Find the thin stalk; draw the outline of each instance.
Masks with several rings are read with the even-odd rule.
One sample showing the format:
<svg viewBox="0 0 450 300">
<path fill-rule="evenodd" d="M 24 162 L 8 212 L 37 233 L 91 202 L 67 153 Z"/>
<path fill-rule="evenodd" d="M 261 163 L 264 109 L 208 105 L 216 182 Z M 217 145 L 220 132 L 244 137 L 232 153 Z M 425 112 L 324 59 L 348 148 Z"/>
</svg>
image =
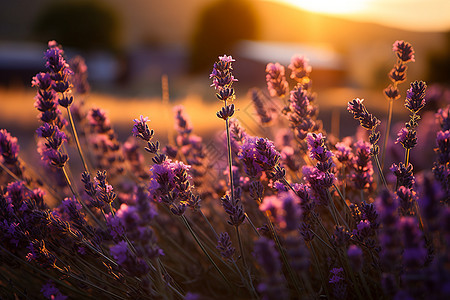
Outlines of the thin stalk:
<svg viewBox="0 0 450 300">
<path fill-rule="evenodd" d="M 247 270 L 248 268 L 245 257 L 242 244 L 239 228 L 238 226 L 235 226 L 235 229 L 238 240 L 239 247 L 241 254 L 241 255 L 243 262 L 244 269 Z"/>
<path fill-rule="evenodd" d="M 277 233 L 276 232 L 274 227 L 270 219 L 269 212 L 266 212 L 265 214 L 268 220 L 268 225 L 274 240 L 281 255 L 282 260 L 288 272 L 290 278 L 299 296 L 300 294 L 301 296 L 301 289 L 299 285 L 298 281 L 289 263 L 285 252 L 283 247 L 282 246 Z"/>
<path fill-rule="evenodd" d="M 410 153 L 410 149 L 405 149 L 405 166 L 406 168 L 409 164 Z"/>
<path fill-rule="evenodd" d="M 390 133 L 390 129 L 392 120 L 393 108 L 393 100 L 389 100 L 388 114 L 388 118 L 386 128 L 385 136 L 382 154 L 381 162 L 382 170 L 384 167 L 384 163 L 387 146 Z"/>
<path fill-rule="evenodd" d="M 310 244 L 310 248 L 315 262 L 316 270 L 318 272 L 321 279 L 321 281 L 327 296 L 327 299 L 329 299 L 329 293 L 328 289 L 327 280 L 326 282 L 319 266 L 319 261 L 313 245 L 312 241 L 308 244 Z"/>
<path fill-rule="evenodd" d="M 247 288 L 253 295 L 256 298 L 258 298 L 257 294 L 250 280 L 250 283 L 245 279 L 242 273 L 236 263 L 234 259 L 231 259 L 231 260 L 239 275 L 243 283 Z"/>
<path fill-rule="evenodd" d="M 84 156 L 82 150 L 79 140 L 75 125 L 73 121 L 73 118 L 69 107 L 67 107 L 67 111 L 69 119 L 70 124 L 72 129 L 76 144 L 78 152 L 82 161 L 82 162 L 84 169 L 88 174 L 89 172 L 89 170 Z"/>
<path fill-rule="evenodd" d="M 82 291 L 77 289 L 63 281 L 56 278 L 51 275 L 50 276 L 48 272 L 45 272 L 36 267 L 24 260 L 19 257 L 18 257 L 2 246 L 0 244 L 0 249 L 8 254 L 12 257 L 26 266 L 30 267 L 33 270 L 46 277 L 71 290 L 77 293 L 86 297 L 95 298 L 87 294 Z"/>
<path fill-rule="evenodd" d="M 323 224 L 316 213 L 314 212 L 312 212 L 312 213 L 315 218 L 317 222 L 321 228 L 325 233 L 329 241 L 331 238 L 327 230 L 324 226 Z"/>
<path fill-rule="evenodd" d="M 357 295 L 357 299 L 363 299 L 362 296 L 360 289 L 360 288 L 357 283 L 358 283 L 355 276 L 354 277 L 354 273 L 351 268 L 349 262 L 348 257 L 347 255 L 343 255 L 345 259 L 345 266 L 343 263 L 340 255 L 338 253 L 338 257 L 340 261 L 343 266 L 347 271 L 350 275 L 351 281 L 353 282 L 354 288 L 355 291 Z"/>
<path fill-rule="evenodd" d="M 257 229 L 251 220 L 247 213 L 244 213 L 245 217 L 251 226 L 254 231 L 257 235 L 259 238 L 260 236 L 260 235 Z"/>
<path fill-rule="evenodd" d="M 174 286 L 168 282 L 167 283 L 167 284 L 176 294 L 178 296 L 182 299 L 184 299 L 184 294 L 183 296 L 182 292 L 184 293 L 182 288 L 174 281 Z M 158 263 L 162 270 L 165 274 L 169 274 L 168 273 L 166 269 L 166 268 L 162 262 L 158 256 L 157 260 L 157 264 Z"/>
<path fill-rule="evenodd" d="M 226 124 L 227 141 L 228 159 L 229 174 L 230 188 L 231 196 L 233 204 L 235 204 L 234 199 L 234 183 L 232 169 L 232 158 L 231 143 L 229 125 L 229 118 L 228 116 L 225 120 Z M 224 107 L 228 106 L 227 105 L 227 101 L 225 99 L 224 103 Z"/>
<path fill-rule="evenodd" d="M 366 202 L 364 198 L 364 193 L 363 189 L 360 189 L 360 192 L 361 202 L 365 204 Z"/>
<path fill-rule="evenodd" d="M 328 205 L 328 209 L 333 219 L 333 220 L 337 226 L 340 226 L 340 224 L 337 218 L 331 205 Z"/>
<path fill-rule="evenodd" d="M 361 279 L 364 289 L 370 300 L 374 299 L 373 298 L 369 287 L 366 280 L 365 279 L 364 274 L 361 272 L 363 271 L 359 271 L 359 276 Z"/>
<path fill-rule="evenodd" d="M 333 247 L 326 242 L 316 233 L 311 229 L 310 230 L 315 236 L 316 237 L 317 237 L 319 241 L 329 248 L 331 251 L 335 251 Z"/>
<path fill-rule="evenodd" d="M 186 227 L 189 231 L 197 243 L 209 260 L 219 273 L 229 286 L 231 287 L 231 284 L 217 265 L 208 253 L 199 239 L 195 233 L 184 215 L 183 216 L 182 214 L 181 219 Z"/>
<path fill-rule="evenodd" d="M 198 209 L 199 212 L 209 226 L 212 232 L 213 232 L 216 239 L 217 241 L 219 238 L 217 233 L 211 224 L 208 219 L 204 214 L 201 209 Z"/>
<path fill-rule="evenodd" d="M 388 189 L 388 187 L 384 176 L 383 173 L 378 157 L 378 155 L 374 155 L 374 158 L 376 162 L 379 172 L 380 179 L 381 179 L 383 184 L 386 189 Z"/>
</svg>

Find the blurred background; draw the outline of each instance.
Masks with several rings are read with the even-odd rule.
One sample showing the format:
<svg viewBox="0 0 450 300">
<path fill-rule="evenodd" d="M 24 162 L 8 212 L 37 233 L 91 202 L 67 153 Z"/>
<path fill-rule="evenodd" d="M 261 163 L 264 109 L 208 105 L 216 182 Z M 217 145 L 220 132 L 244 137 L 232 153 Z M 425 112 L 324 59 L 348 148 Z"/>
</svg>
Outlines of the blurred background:
<svg viewBox="0 0 450 300">
<path fill-rule="evenodd" d="M 34 90 L 30 87 L 31 77 L 43 69 L 43 54 L 50 39 L 63 45 L 67 59 L 80 54 L 86 59 L 91 87 L 91 102 L 106 109 L 115 123 L 128 135 L 134 119 L 141 114 L 151 117 L 153 127 L 164 132 L 173 126 L 170 119 L 171 112 L 161 103 L 162 83 L 166 84 L 170 104 L 184 103 L 191 118 L 195 130 L 208 132 L 224 126 L 214 115 L 220 106 L 210 85 L 209 74 L 218 55 L 231 54 L 236 60 L 235 64 L 238 116 L 251 127 L 254 122 L 247 91 L 252 87 L 265 88 L 265 65 L 270 62 L 279 62 L 287 67 L 293 54 L 302 54 L 309 58 L 312 68 L 313 90 L 318 93 L 317 103 L 326 129 L 340 136 L 354 133 L 356 122 L 344 127 L 352 118 L 345 112 L 347 102 L 356 97 L 365 98 L 365 103 L 382 119 L 386 116 L 387 103 L 381 91 L 390 83 L 387 74 L 395 62 L 392 45 L 397 39 L 411 42 L 416 52 L 416 62 L 409 64 L 407 83 L 400 86 L 403 96 L 411 81 L 424 80 L 439 92 L 450 83 L 450 1 L 446 0 L 269 0 L 88 0 L 17 0 L 0 2 L 0 100 L 2 104 L 0 127 L 21 131 L 36 125 L 36 112 L 32 105 Z M 406 114 L 402 99 L 394 103 L 400 119 Z"/>
</svg>

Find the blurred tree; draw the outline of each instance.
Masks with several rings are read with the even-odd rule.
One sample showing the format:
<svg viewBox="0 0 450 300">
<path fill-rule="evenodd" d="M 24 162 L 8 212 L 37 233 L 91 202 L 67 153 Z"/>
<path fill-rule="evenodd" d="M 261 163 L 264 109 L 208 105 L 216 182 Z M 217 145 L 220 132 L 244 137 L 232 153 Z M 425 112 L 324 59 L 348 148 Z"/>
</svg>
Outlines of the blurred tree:
<svg viewBox="0 0 450 300">
<path fill-rule="evenodd" d="M 432 83 L 441 83 L 445 84 L 450 85 L 450 31 L 445 33 L 446 43 L 445 49 L 437 53 L 433 53 L 429 58 L 429 67 L 428 78 L 427 82 Z"/>
<path fill-rule="evenodd" d="M 85 50 L 99 49 L 116 50 L 119 48 L 119 36 L 120 26 L 119 17 L 116 12 L 104 2 L 84 0 L 78 1 L 70 0 L 68 1 L 56 1 L 51 3 L 43 9 L 36 21 L 34 30 L 40 40 L 55 40 L 65 46 L 70 46 Z"/>
<path fill-rule="evenodd" d="M 212 67 L 212 63 L 217 60 L 218 56 L 226 54 L 230 55 L 233 47 L 239 40 L 248 39 L 254 39 L 257 37 L 258 25 L 258 19 L 252 3 L 247 0 L 219 0 L 207 6 L 201 11 L 190 42 L 190 71 L 194 73 L 199 72 Z"/>
</svg>

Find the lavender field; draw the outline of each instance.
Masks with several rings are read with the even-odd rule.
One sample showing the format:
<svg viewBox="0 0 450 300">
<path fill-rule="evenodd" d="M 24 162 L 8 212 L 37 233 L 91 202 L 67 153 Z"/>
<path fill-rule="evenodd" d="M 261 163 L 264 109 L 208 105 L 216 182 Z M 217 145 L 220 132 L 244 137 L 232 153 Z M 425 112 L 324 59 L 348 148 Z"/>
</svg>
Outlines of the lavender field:
<svg viewBox="0 0 450 300">
<path fill-rule="evenodd" d="M 315 71 L 307 57 L 293 52 L 289 66 L 272 61 L 266 65 L 266 88 L 249 90 L 250 100 L 240 100 L 234 88 L 244 83 L 232 73 L 241 62 L 226 54 L 211 62 L 209 89 L 216 102 L 205 104 L 200 100 L 173 105 L 167 99 L 147 106 L 132 102 L 120 103 L 106 97 L 95 105 L 89 97 L 88 68 L 81 56 L 68 60 L 62 46 L 55 41 L 49 41 L 41 70 L 30 81 L 35 93 L 13 94 L 35 108 L 33 115 L 26 115 L 23 122 L 31 120 L 24 128 L 35 127 L 21 142 L 6 128 L 0 130 L 0 299 L 392 299 L 450 299 L 450 93 L 442 87 L 428 85 L 422 80 L 409 81 L 408 73 L 418 58 L 410 42 L 393 40 L 391 56 L 393 68 L 385 76 L 384 102 L 376 104 L 378 116 L 374 114 L 363 99 L 367 95 L 355 95 L 347 99 L 345 132 L 351 132 L 349 136 L 340 136 L 340 131 L 327 133 L 319 116 L 319 109 L 311 75 Z M 21 111 L 13 100 L 2 120 L 20 132 L 14 112 Z M 121 124 L 116 128 L 107 112 L 109 108 Z M 125 131 L 126 140 L 119 139 L 117 128 Z M 235 118 L 241 111 L 249 112 L 245 118 Z M 200 118 L 201 129 L 192 125 Z M 401 119 L 400 128 L 393 120 Z"/>
</svg>

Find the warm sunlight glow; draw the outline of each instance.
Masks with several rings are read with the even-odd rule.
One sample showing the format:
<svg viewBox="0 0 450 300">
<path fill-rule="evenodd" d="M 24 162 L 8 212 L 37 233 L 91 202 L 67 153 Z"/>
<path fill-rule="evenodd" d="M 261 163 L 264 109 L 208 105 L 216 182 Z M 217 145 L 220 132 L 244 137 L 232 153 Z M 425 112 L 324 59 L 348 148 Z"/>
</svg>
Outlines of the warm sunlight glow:
<svg viewBox="0 0 450 300">
<path fill-rule="evenodd" d="M 301 8 L 307 10 L 314 12 L 322 13 L 335 14 L 348 14 L 357 12 L 363 10 L 369 0 L 281 0 L 281 1 Z"/>
</svg>

